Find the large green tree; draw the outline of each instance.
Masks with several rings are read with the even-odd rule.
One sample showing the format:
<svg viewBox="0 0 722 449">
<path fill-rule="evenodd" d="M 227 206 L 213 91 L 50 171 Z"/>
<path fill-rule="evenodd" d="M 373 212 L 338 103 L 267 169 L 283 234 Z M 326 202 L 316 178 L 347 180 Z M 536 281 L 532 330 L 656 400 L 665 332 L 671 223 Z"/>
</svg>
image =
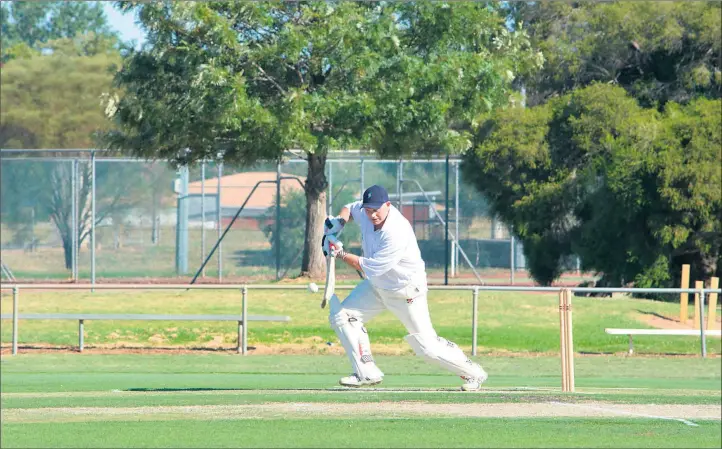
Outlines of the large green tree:
<svg viewBox="0 0 722 449">
<path fill-rule="evenodd" d="M 114 68 L 120 63 L 120 55 L 112 44 L 106 45 L 93 34 L 67 39 L 60 39 L 43 44 L 47 52 L 34 51 L 23 57 L 17 57 L 4 64 L 0 87 L 0 147 L 8 149 L 74 149 L 93 148 L 94 134 L 110 128 L 100 105 L 102 95 L 111 89 Z M 76 157 L 81 160 L 78 172 L 78 245 L 89 236 L 91 220 L 91 170 L 86 154 L 62 153 L 54 156 L 65 156 L 63 160 L 38 162 L 31 158 L 18 160 L 2 159 L 1 170 L 2 204 L 3 222 L 25 237 L 31 235 L 29 209 L 36 220 L 52 220 L 59 232 L 64 250 L 66 268 L 70 268 L 72 259 L 72 212 L 71 181 L 73 165 L 67 158 Z M 95 223 L 136 204 L 147 193 L 143 191 L 142 172 L 127 164 L 98 164 L 96 175 L 98 197 Z"/>
<path fill-rule="evenodd" d="M 543 52 L 547 59 L 544 69 L 519 79 L 527 86 L 530 105 L 538 104 L 550 98 L 597 81 L 620 85 L 647 107 L 662 107 L 668 101 L 684 103 L 697 96 L 719 99 L 722 94 L 722 6 L 720 2 L 692 1 L 607 2 L 591 1 L 566 2 L 550 1 L 534 2 L 511 2 L 507 3 L 511 16 L 517 25 L 522 23 L 529 32 L 534 46 Z"/>
<path fill-rule="evenodd" d="M 578 254 L 585 270 L 601 272 L 606 285 L 668 286 L 676 284 L 682 263 L 691 263 L 693 278 L 702 279 L 721 272 L 722 219 L 722 100 L 697 99 L 684 106 L 669 101 L 662 112 L 643 108 L 621 88 L 602 84 L 594 84 L 533 108 L 510 108 L 486 119 L 479 129 L 474 149 L 465 154 L 464 172 L 490 201 L 491 206 L 521 237 L 532 275 L 541 284 L 549 284 L 559 276 L 566 256 Z"/>
<path fill-rule="evenodd" d="M 47 54 L 35 52 L 24 58 L 16 58 L 3 66 L 1 122 L 3 129 L 0 133 L 0 143 L 3 148 L 34 148 L 30 144 L 37 148 L 93 148 L 93 133 L 109 127 L 100 107 L 101 95 L 109 90 L 112 84 L 113 70 L 120 62 L 120 55 L 111 47 L 93 50 L 89 56 L 85 47 L 93 42 L 94 37 L 53 41 L 45 46 L 52 51 Z M 21 134 L 11 133 L 10 127 L 26 130 Z"/>
<path fill-rule="evenodd" d="M 89 33 L 107 38 L 117 39 L 117 33 L 111 31 L 104 12 L 102 2 L 80 1 L 5 1 L 0 4 L 0 12 L 1 60 L 5 61 L 19 55 L 27 54 L 28 49 L 37 48 L 50 41 L 60 39 L 71 39 Z"/>
<path fill-rule="evenodd" d="M 522 32 L 508 32 L 498 4 L 462 4 L 453 6 L 430 2 L 416 3 L 319 1 L 315 2 L 221 2 L 165 3 L 120 2 L 121 9 L 136 12 L 147 33 L 147 45 L 127 58 L 115 81 L 123 93 L 109 99 L 108 110 L 120 130 L 106 136 L 107 145 L 143 158 L 168 158 L 179 164 L 191 164 L 199 160 L 219 157 L 242 166 L 281 158 L 286 150 L 299 149 L 307 160 L 305 239 L 301 273 L 323 277 L 323 256 L 319 245 L 326 208 L 325 162 L 328 151 L 353 145 L 370 146 L 387 156 L 415 152 L 460 151 L 470 146 L 472 122 L 479 113 L 508 102 L 510 84 L 517 71 L 524 71 L 543 62 L 531 50 Z"/>
<path fill-rule="evenodd" d="M 498 3 L 474 3 L 398 2 L 393 9 L 399 25 L 398 34 L 393 41 L 401 50 L 383 63 L 374 81 L 378 83 L 373 90 L 377 106 L 373 120 L 377 131 L 371 135 L 371 144 L 382 156 L 395 157 L 413 154 L 458 154 L 470 148 L 472 131 L 480 115 L 511 103 L 519 103 L 522 99 L 512 84 L 517 77 L 530 74 L 544 65 L 544 55 L 532 48 L 525 32 L 520 26 L 514 31 L 509 31 L 504 11 Z"/>
</svg>

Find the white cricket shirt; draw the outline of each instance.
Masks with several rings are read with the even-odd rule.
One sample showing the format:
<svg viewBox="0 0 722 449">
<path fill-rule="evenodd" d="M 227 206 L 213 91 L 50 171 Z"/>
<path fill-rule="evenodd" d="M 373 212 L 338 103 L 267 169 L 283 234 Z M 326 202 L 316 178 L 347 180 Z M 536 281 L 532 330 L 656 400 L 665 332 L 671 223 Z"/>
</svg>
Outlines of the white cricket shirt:
<svg viewBox="0 0 722 449">
<path fill-rule="evenodd" d="M 380 230 L 374 230 L 374 225 L 364 211 L 361 200 L 345 205 L 349 209 L 352 217 L 359 224 L 361 231 L 363 255 L 359 260 L 359 264 L 374 287 L 389 290 L 398 290 L 411 284 L 426 290 L 426 278 L 425 267 L 412 226 L 399 210 L 392 205 L 386 220 Z"/>
</svg>

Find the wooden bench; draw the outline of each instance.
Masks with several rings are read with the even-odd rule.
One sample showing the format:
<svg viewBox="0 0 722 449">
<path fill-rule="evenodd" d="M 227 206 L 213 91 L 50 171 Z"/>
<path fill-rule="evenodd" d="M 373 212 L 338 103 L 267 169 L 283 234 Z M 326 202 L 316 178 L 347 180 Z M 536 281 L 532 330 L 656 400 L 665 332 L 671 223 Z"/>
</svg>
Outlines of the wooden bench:
<svg viewBox="0 0 722 449">
<path fill-rule="evenodd" d="M 103 314 L 83 313 L 61 314 L 63 313 L 41 314 L 27 314 L 19 313 L 17 319 L 40 320 L 78 320 L 79 324 L 78 333 L 78 348 L 81 353 L 84 347 L 84 321 L 89 320 L 127 320 L 150 321 L 232 321 L 238 323 L 238 340 L 237 349 L 239 353 L 245 353 L 246 344 L 245 337 L 243 330 L 243 317 L 239 315 L 172 315 L 150 314 Z M 290 316 L 279 316 L 249 315 L 246 321 L 263 321 L 286 322 L 290 321 Z M 13 314 L 1 314 L 0 319 L 12 319 Z M 13 347 L 16 347 L 17 342 L 13 340 Z"/>
<path fill-rule="evenodd" d="M 690 329 L 626 329 L 606 328 L 605 333 L 613 335 L 628 335 L 629 339 L 629 355 L 633 354 L 633 335 L 655 335 L 678 336 L 701 336 L 700 330 Z M 705 336 L 714 336 L 718 337 L 722 336 L 722 331 L 716 330 L 705 330 Z"/>
</svg>

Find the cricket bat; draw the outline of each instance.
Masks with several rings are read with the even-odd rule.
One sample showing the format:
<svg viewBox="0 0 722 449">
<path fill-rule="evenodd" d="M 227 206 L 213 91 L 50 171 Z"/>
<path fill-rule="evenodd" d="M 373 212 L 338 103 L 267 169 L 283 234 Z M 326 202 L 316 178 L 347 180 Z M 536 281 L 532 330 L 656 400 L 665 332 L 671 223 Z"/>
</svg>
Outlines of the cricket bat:
<svg viewBox="0 0 722 449">
<path fill-rule="evenodd" d="M 327 267 L 326 274 L 326 280 L 324 290 L 324 294 L 323 299 L 321 305 L 322 310 L 334 294 L 335 292 L 335 258 L 329 254 L 326 258 Z"/>
<path fill-rule="evenodd" d="M 326 281 L 324 291 L 324 296 L 321 304 L 321 308 L 324 309 L 328 301 L 332 298 L 335 293 L 335 258 L 330 253 L 326 257 L 327 266 L 326 277 Z M 333 235 L 329 235 L 325 237 L 329 240 L 331 246 L 338 242 L 337 238 Z M 366 278 L 360 270 L 356 270 L 357 273 L 362 280 Z"/>
</svg>

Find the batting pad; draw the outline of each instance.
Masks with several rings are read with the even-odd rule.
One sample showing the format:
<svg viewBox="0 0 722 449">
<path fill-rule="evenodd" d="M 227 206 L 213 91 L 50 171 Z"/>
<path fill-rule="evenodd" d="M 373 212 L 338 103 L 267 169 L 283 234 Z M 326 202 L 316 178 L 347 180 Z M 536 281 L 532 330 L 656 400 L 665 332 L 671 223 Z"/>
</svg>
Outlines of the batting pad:
<svg viewBox="0 0 722 449">
<path fill-rule="evenodd" d="M 479 365 L 470 360 L 456 344 L 439 336 L 427 336 L 420 334 L 409 334 L 404 338 L 414 350 L 417 355 L 423 357 L 460 376 L 471 377 L 480 377 L 483 371 Z"/>
<path fill-rule="evenodd" d="M 383 374 L 376 365 L 372 356 L 370 346 L 370 341 L 366 330 L 360 318 L 353 316 L 343 309 L 337 296 L 333 295 L 329 302 L 329 321 L 342 344 L 351 363 L 355 374 L 363 380 L 370 380 L 382 378 Z"/>
</svg>

